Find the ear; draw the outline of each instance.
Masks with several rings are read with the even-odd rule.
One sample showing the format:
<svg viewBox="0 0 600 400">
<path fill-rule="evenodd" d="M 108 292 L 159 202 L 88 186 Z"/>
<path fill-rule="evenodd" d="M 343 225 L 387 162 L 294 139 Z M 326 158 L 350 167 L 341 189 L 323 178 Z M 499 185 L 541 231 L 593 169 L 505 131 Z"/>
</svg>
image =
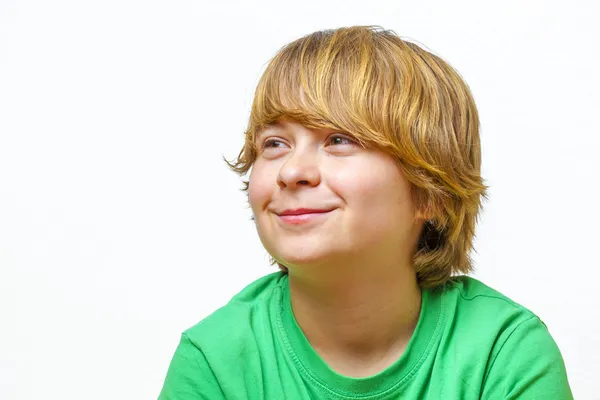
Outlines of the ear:
<svg viewBox="0 0 600 400">
<path fill-rule="evenodd" d="M 415 220 L 421 220 L 424 222 L 434 220 L 443 213 L 443 207 L 439 199 L 434 198 L 427 196 L 422 200 L 415 203 Z"/>
<path fill-rule="evenodd" d="M 433 219 L 435 216 L 431 209 L 425 208 L 427 209 L 418 209 L 415 213 L 415 219 L 417 220 L 421 220 L 425 221 Z"/>
</svg>

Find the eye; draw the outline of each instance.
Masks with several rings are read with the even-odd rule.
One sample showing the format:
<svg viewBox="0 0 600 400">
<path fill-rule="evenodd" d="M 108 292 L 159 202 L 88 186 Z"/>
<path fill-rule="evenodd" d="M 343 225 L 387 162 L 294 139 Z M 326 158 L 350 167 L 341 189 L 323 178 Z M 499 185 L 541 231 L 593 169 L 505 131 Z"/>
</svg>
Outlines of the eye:
<svg viewBox="0 0 600 400">
<path fill-rule="evenodd" d="M 277 139 L 267 139 L 263 144 L 262 148 L 264 149 L 269 148 L 278 148 L 285 144 L 283 142 Z"/>
<path fill-rule="evenodd" d="M 336 134 L 331 136 L 328 139 L 328 144 L 337 145 L 342 145 L 346 144 L 353 145 L 357 145 L 357 142 L 354 140 L 344 135 Z"/>
</svg>

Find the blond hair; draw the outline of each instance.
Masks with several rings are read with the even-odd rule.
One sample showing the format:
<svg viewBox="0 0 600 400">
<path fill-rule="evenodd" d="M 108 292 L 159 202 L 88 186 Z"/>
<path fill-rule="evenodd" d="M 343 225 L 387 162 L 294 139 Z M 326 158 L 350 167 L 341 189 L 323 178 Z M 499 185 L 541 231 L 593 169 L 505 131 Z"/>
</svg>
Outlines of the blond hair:
<svg viewBox="0 0 600 400">
<path fill-rule="evenodd" d="M 413 259 L 418 281 L 422 288 L 439 286 L 458 273 L 467 274 L 473 269 L 470 253 L 472 249 L 476 223 L 487 188 L 480 174 L 481 157 L 478 113 L 470 90 L 458 73 L 445 61 L 415 44 L 401 39 L 395 32 L 376 26 L 355 26 L 314 32 L 284 46 L 270 61 L 257 86 L 242 150 L 233 162 L 226 161 L 231 169 L 241 175 L 248 173 L 257 156 L 255 136 L 270 124 L 283 117 L 295 120 L 310 128 L 330 128 L 350 133 L 364 146 L 373 146 L 395 156 L 411 186 L 411 194 L 415 207 L 431 216 L 423 228 Z M 249 186 L 246 180 L 243 189 L 247 192 Z M 277 263 L 282 270 L 287 271 L 286 266 Z"/>
</svg>

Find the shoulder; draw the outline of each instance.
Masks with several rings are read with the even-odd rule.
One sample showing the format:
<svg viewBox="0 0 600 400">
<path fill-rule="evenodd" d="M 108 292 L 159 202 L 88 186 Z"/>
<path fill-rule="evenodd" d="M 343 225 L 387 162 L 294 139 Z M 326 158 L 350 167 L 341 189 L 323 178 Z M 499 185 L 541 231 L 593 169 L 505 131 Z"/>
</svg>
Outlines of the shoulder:
<svg viewBox="0 0 600 400">
<path fill-rule="evenodd" d="M 470 301 L 477 299 L 488 299 L 499 300 L 512 307 L 521 307 L 520 305 L 500 292 L 477 279 L 466 275 L 459 275 L 451 278 L 446 287 L 447 290 L 456 290 L 463 300 Z"/>
<path fill-rule="evenodd" d="M 480 359 L 483 376 L 483 390 L 486 398 L 515 398 L 523 394 L 535 398 L 571 399 L 571 395 L 562 356 L 545 323 L 532 311 L 512 299 L 472 277 L 460 276 L 453 278 L 445 287 L 443 293 L 449 326 L 448 332 L 462 352 L 466 352 L 471 360 Z"/>
<path fill-rule="evenodd" d="M 192 343 L 201 348 L 217 348 L 237 342 L 251 330 L 254 320 L 267 318 L 272 299 L 285 276 L 279 271 L 261 277 L 252 282 L 231 298 L 229 302 L 212 313 L 194 325 L 185 330 L 184 333 Z M 224 343 L 223 337 L 227 337 L 227 344 Z"/>
<path fill-rule="evenodd" d="M 220 383 L 227 382 L 233 388 L 242 387 L 247 376 L 243 371 L 259 368 L 255 363 L 259 345 L 257 341 L 269 340 L 269 308 L 273 302 L 271 300 L 282 281 L 283 276 L 281 271 L 261 277 L 248 285 L 238 293 L 225 305 L 183 332 L 178 346 L 173 356 L 159 399 L 219 399 L 230 398 L 231 393 Z"/>
<path fill-rule="evenodd" d="M 480 319 L 481 318 L 492 323 L 496 323 L 503 321 L 512 325 L 516 325 L 537 316 L 534 312 L 495 289 L 472 277 L 461 275 L 452 278 L 447 284 L 444 289 L 444 294 L 448 302 L 452 303 L 458 310 L 462 311 L 461 316 Z"/>
<path fill-rule="evenodd" d="M 450 334 L 458 342 L 468 341 L 473 344 L 473 352 L 479 344 L 482 350 L 492 352 L 488 355 L 493 358 L 516 329 L 522 324 L 537 325 L 541 328 L 540 333 L 545 329 L 545 325 L 535 313 L 502 293 L 474 278 L 466 276 L 456 276 L 445 287 L 442 295 L 447 322 L 451 328 Z"/>
</svg>

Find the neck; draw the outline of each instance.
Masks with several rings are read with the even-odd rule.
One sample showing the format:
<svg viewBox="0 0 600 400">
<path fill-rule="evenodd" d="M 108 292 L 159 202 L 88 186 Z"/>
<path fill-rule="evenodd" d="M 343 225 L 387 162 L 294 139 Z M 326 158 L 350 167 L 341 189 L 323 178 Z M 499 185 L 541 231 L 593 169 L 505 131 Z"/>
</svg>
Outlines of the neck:
<svg viewBox="0 0 600 400">
<path fill-rule="evenodd" d="M 374 263 L 372 258 L 368 264 L 355 261 L 343 263 L 343 268 L 328 266 L 322 266 L 305 271 L 296 268 L 289 270 L 290 297 L 295 318 L 312 346 L 333 368 L 336 363 L 351 369 L 350 360 L 358 365 L 378 365 L 382 368 L 394 361 L 400 356 L 413 333 L 420 315 L 421 301 L 421 291 L 417 283 L 415 271 L 410 263 L 401 264 L 395 263 Z"/>
</svg>

